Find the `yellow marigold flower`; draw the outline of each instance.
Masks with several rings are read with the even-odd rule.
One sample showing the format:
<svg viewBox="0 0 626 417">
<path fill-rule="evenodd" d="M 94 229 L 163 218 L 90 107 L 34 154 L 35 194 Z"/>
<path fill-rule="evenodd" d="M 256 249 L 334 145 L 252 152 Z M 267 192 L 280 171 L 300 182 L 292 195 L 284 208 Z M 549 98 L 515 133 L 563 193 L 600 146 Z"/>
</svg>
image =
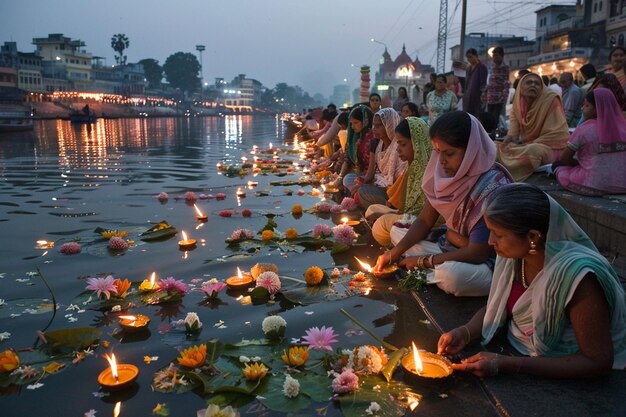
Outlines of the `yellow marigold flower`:
<svg viewBox="0 0 626 417">
<path fill-rule="evenodd" d="M 303 213 L 303 209 L 301 205 L 297 204 L 295 204 L 292 208 L 292 214 L 298 215 Z"/>
<path fill-rule="evenodd" d="M 105 239 L 109 239 L 114 236 L 122 238 L 127 234 L 127 231 L 123 230 L 119 231 L 115 229 L 116 230 L 106 230 L 100 233 Z"/>
<path fill-rule="evenodd" d="M 0 373 L 9 373 L 16 369 L 20 366 L 20 360 L 19 356 L 13 349 L 8 349 L 0 353 Z"/>
<path fill-rule="evenodd" d="M 121 280 L 116 278 L 113 283 L 117 290 L 117 296 L 120 297 L 125 297 L 127 291 L 130 289 L 131 285 L 130 281 L 127 279 Z"/>
<path fill-rule="evenodd" d="M 283 352 L 282 359 L 287 365 L 296 367 L 301 366 L 309 359 L 308 347 L 304 346 L 295 346 L 290 348 L 288 352 Z"/>
<path fill-rule="evenodd" d="M 255 381 L 260 379 L 264 377 L 268 373 L 269 369 L 262 363 L 254 362 L 251 366 L 248 362 L 242 371 L 244 376 L 251 381 Z"/>
<path fill-rule="evenodd" d="M 269 241 L 273 239 L 274 237 L 274 232 L 271 230 L 264 230 L 262 233 L 262 240 L 265 241 Z"/>
<path fill-rule="evenodd" d="M 316 266 L 312 266 L 306 270 L 305 275 L 304 273 L 305 280 L 308 285 L 314 286 L 320 284 L 324 276 L 322 269 Z"/>
<path fill-rule="evenodd" d="M 294 239 L 298 237 L 298 234 L 297 229 L 293 228 L 290 228 L 286 230 L 285 235 L 286 239 Z"/>
<path fill-rule="evenodd" d="M 180 357 L 176 359 L 180 364 L 186 367 L 191 368 L 196 368 L 204 364 L 206 357 L 206 345 L 202 344 L 203 345 L 195 346 L 191 347 L 180 352 Z"/>
</svg>

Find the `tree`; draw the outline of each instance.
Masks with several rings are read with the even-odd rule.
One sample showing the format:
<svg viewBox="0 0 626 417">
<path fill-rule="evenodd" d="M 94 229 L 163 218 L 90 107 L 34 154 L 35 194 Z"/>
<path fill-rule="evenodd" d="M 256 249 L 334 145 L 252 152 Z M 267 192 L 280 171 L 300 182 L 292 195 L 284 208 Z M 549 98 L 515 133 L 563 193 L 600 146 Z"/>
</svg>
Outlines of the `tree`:
<svg viewBox="0 0 626 417">
<path fill-rule="evenodd" d="M 116 63 L 119 65 L 125 65 L 127 58 L 123 51 L 129 47 L 129 40 L 125 34 L 116 34 L 112 36 L 111 41 L 111 46 L 118 55 L 115 56 Z"/>
<path fill-rule="evenodd" d="M 157 60 L 153 59 L 141 59 L 138 63 L 142 65 L 144 69 L 145 76 L 149 84 L 149 88 L 154 89 L 160 87 L 163 76 L 163 68 L 159 64 Z"/>
<path fill-rule="evenodd" d="M 177 52 L 167 58 L 163 66 L 166 78 L 172 87 L 181 89 L 184 92 L 192 93 L 200 87 L 200 79 L 198 75 L 200 70 L 200 65 L 195 55 L 190 53 Z"/>
</svg>

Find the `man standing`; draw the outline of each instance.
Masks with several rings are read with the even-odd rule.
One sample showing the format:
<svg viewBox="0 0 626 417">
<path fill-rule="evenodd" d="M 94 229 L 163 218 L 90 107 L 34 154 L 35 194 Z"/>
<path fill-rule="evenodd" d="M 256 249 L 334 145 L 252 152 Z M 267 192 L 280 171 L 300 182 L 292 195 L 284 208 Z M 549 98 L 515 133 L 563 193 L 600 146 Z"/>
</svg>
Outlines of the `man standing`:
<svg viewBox="0 0 626 417">
<path fill-rule="evenodd" d="M 472 48 L 467 50 L 466 57 L 469 63 L 469 65 L 466 70 L 465 92 L 463 98 L 463 110 L 477 117 L 480 112 L 482 107 L 481 98 L 482 93 L 486 85 L 487 79 L 487 67 L 480 61 L 476 49 Z"/>
<path fill-rule="evenodd" d="M 597 72 L 593 64 L 587 63 L 580 68 L 580 72 L 584 80 L 584 84 L 580 87 L 582 91 L 584 97 L 589 89 L 596 79 Z"/>
<path fill-rule="evenodd" d="M 427 104 L 427 99 L 428 93 L 435 90 L 436 75 L 438 74 L 434 73 L 430 73 L 429 80 L 429 82 L 424 86 L 423 91 L 423 100 L 422 104 Z"/>
<path fill-rule="evenodd" d="M 566 119 L 569 127 L 576 127 L 582 114 L 581 108 L 583 99 L 583 94 L 581 89 L 573 83 L 573 73 L 565 72 L 559 77 L 559 84 L 562 89 L 562 98 Z"/>
<path fill-rule="evenodd" d="M 492 54 L 493 64 L 489 73 L 487 84 L 485 91 L 482 98 L 483 103 L 487 103 L 487 111 L 493 115 L 498 122 L 504 106 L 508 97 L 509 89 L 509 66 L 503 62 L 504 53 L 503 48 L 498 46 L 493 49 Z"/>
</svg>

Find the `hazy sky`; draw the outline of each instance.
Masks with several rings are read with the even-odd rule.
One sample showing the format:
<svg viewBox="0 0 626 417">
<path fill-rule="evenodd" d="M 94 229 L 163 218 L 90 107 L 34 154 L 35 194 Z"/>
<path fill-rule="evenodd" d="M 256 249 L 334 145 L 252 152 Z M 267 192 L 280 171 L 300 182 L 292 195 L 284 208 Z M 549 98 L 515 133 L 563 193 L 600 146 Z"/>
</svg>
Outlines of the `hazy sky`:
<svg viewBox="0 0 626 417">
<path fill-rule="evenodd" d="M 145 58 L 155 58 L 162 64 L 168 56 L 179 51 L 196 53 L 194 45 L 203 44 L 207 47 L 202 55 L 204 80 L 211 82 L 218 76 L 229 81 L 240 72 L 270 87 L 283 81 L 291 85 L 299 85 L 312 94 L 319 92 L 326 96 L 332 94 L 332 87 L 347 78 L 352 87 L 357 87 L 359 75 L 357 67 L 363 64 L 376 65 L 384 49 L 382 45 L 370 42 L 371 37 L 386 43 L 393 59 L 399 54 L 404 42 L 412 59 L 417 54 L 422 62 L 435 66 L 439 7 L 439 0 L 324 0 L 310 1 L 274 0 L 31 0 L 4 0 L 0 11 L 0 42 L 16 40 L 19 51 L 33 52 L 32 37 L 46 37 L 50 33 L 62 33 L 66 36 L 84 41 L 88 52 L 107 58 L 107 64 L 115 63 L 110 41 L 112 34 L 125 33 L 131 42 L 126 52 L 130 63 Z M 558 2 L 498 0 L 468 0 L 468 32 L 483 32 L 520 35 L 534 38 L 535 11 L 548 4 Z M 449 23 L 447 48 L 458 43 L 461 11 L 458 0 L 449 0 Z"/>
</svg>

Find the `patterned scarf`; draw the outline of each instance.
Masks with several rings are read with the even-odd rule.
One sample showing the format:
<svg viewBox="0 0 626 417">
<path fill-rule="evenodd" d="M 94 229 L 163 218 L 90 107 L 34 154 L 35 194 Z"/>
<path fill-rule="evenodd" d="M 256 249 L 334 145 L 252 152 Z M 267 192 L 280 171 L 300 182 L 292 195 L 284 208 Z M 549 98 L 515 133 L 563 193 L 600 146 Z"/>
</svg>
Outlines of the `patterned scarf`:
<svg viewBox="0 0 626 417">
<path fill-rule="evenodd" d="M 361 133 L 357 133 L 352 129 L 350 121 L 348 122 L 347 133 L 346 154 L 352 164 L 357 164 L 356 147 L 357 141 L 366 135 L 371 128 L 373 117 L 372 111 L 366 105 L 360 105 L 352 110 L 349 116 L 349 120 L 352 119 L 355 114 L 357 109 L 360 109 L 362 116 L 361 120 L 363 127 Z"/>
</svg>

